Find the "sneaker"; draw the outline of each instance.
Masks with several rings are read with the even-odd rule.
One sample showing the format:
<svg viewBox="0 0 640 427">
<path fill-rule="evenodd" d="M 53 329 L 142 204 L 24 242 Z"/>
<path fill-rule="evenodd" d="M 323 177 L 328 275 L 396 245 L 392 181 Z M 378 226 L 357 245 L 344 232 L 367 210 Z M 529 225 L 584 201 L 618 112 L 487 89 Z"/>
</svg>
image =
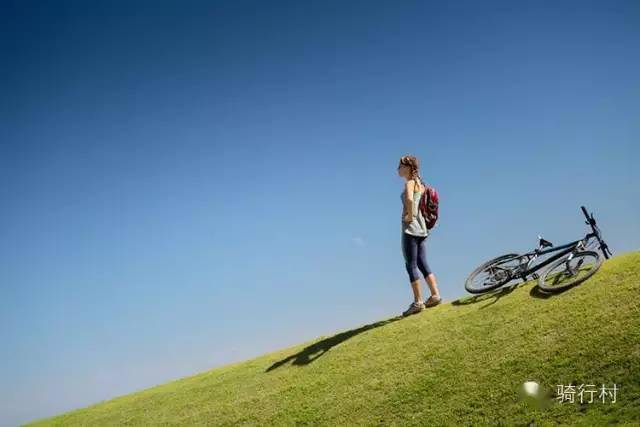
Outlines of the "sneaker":
<svg viewBox="0 0 640 427">
<path fill-rule="evenodd" d="M 418 313 L 425 309 L 424 303 L 420 302 L 416 303 L 417 302 L 413 302 L 406 311 L 405 311 L 401 314 L 406 317 L 412 314 Z"/>
<path fill-rule="evenodd" d="M 428 308 L 428 307 L 432 307 L 437 305 L 441 303 L 441 299 L 442 300 L 440 296 L 435 296 L 433 295 L 428 298 L 428 299 L 424 301 L 424 306 Z"/>
</svg>

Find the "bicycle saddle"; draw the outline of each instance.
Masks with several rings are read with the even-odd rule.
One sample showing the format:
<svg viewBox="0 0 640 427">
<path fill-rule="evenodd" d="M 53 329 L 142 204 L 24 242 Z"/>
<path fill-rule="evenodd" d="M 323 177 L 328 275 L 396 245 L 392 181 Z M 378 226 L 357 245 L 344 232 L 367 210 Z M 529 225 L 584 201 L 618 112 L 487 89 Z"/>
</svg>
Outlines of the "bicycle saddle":
<svg viewBox="0 0 640 427">
<path fill-rule="evenodd" d="M 553 243 L 544 239 L 540 236 L 538 236 L 539 238 L 539 244 L 541 248 L 549 247 L 553 247 Z"/>
</svg>

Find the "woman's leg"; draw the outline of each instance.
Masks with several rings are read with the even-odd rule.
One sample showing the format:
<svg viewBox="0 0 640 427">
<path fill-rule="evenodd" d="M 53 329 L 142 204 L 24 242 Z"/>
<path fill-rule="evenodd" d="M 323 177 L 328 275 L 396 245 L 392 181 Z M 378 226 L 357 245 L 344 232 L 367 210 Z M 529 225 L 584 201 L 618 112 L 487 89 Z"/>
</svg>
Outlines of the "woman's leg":
<svg viewBox="0 0 640 427">
<path fill-rule="evenodd" d="M 417 246 L 417 265 L 419 269 L 422 273 L 429 287 L 432 296 L 439 297 L 439 292 L 435 275 L 432 272 L 427 262 L 426 257 L 426 237 L 422 238 Z"/>
<path fill-rule="evenodd" d="M 437 286 L 436 276 L 432 273 L 427 276 L 426 281 L 430 289 L 431 295 L 435 297 L 440 297 L 439 290 Z"/>
<path fill-rule="evenodd" d="M 402 246 L 406 269 L 409 276 L 414 297 L 414 302 L 418 303 L 422 303 L 422 299 L 420 279 L 418 265 L 418 246 L 416 237 L 403 232 L 402 241 Z"/>
</svg>

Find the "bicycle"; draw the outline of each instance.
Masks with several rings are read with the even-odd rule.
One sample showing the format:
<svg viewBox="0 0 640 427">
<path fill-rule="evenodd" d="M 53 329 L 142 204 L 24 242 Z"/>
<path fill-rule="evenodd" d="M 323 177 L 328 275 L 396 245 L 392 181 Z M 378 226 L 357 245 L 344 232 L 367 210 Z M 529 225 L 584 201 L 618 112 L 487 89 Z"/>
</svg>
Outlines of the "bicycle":
<svg viewBox="0 0 640 427">
<path fill-rule="evenodd" d="M 529 276 L 538 281 L 538 285 L 541 290 L 549 292 L 558 292 L 583 282 L 592 276 L 601 266 L 603 259 L 595 249 L 596 244 L 607 260 L 612 254 L 603 238 L 601 232 L 596 223 L 593 212 L 589 215 L 585 207 L 580 207 L 586 219 L 585 224 L 589 225 L 592 231 L 583 238 L 557 247 L 540 236 L 538 249 L 522 254 L 513 253 L 500 256 L 486 262 L 474 270 L 465 281 L 465 288 L 469 293 L 476 294 L 485 293 L 503 286 L 515 280 L 521 279 L 526 282 Z M 540 257 L 555 252 L 559 253 L 541 262 L 534 262 Z M 547 266 L 550 267 L 540 275 L 535 272 Z"/>
</svg>

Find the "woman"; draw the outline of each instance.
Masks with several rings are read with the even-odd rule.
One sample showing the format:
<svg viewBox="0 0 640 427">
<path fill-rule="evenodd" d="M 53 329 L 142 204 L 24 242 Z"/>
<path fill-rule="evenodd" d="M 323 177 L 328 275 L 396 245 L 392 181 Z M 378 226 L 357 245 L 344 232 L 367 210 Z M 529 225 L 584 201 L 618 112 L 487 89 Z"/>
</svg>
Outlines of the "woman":
<svg viewBox="0 0 640 427">
<path fill-rule="evenodd" d="M 402 247 L 405 264 L 413 291 L 414 301 L 403 314 L 404 317 L 421 311 L 426 307 L 431 307 L 439 304 L 441 300 L 435 276 L 431 271 L 426 260 L 426 239 L 429 232 L 424 218 L 418 207 L 419 200 L 425 190 L 425 186 L 419 174 L 419 160 L 413 156 L 403 156 L 400 160 L 398 167 L 398 175 L 405 179 L 405 188 L 401 195 L 403 203 L 402 224 Z M 422 301 L 420 278 L 421 272 L 430 289 L 431 295 L 426 301 Z"/>
</svg>

